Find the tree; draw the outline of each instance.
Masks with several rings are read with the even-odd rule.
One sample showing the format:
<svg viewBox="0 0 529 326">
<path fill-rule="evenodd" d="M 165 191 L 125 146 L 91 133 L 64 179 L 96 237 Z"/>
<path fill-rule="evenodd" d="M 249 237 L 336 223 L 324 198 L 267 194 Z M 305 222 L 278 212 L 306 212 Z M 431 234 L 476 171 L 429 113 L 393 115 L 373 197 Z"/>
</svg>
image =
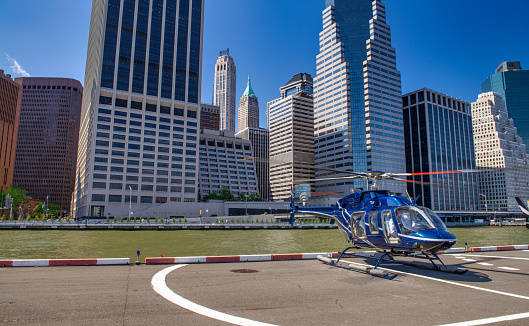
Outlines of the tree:
<svg viewBox="0 0 529 326">
<path fill-rule="evenodd" d="M 230 190 L 226 188 L 222 188 L 219 193 L 219 196 L 221 200 L 228 201 L 232 201 L 234 200 L 234 196 L 231 194 Z"/>
<path fill-rule="evenodd" d="M 49 203 L 49 207 L 47 211 L 49 215 L 56 216 L 58 215 L 60 210 L 61 210 L 61 207 L 53 203 Z M 33 211 L 34 214 L 41 214 L 46 215 L 46 207 L 45 203 L 41 202 L 38 202 Z"/>
<path fill-rule="evenodd" d="M 248 201 L 248 197 L 246 197 L 244 193 L 240 192 L 239 192 L 237 196 L 237 200 L 240 201 Z"/>
</svg>

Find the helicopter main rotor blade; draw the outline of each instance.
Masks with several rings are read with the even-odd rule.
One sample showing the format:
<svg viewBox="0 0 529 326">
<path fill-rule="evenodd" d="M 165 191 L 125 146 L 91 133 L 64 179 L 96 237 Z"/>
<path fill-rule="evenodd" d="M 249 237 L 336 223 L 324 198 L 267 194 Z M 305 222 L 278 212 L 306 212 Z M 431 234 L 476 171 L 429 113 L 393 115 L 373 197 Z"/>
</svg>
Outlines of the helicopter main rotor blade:
<svg viewBox="0 0 529 326">
<path fill-rule="evenodd" d="M 490 171 L 492 170 L 476 169 L 463 169 L 465 170 L 460 170 L 440 171 L 425 172 L 407 173 L 395 173 L 390 175 L 395 176 L 414 176 L 429 175 L 450 174 L 462 173 L 466 173 L 483 172 Z"/>
<path fill-rule="evenodd" d="M 406 179 L 396 178 L 389 178 L 389 180 L 394 180 L 406 182 L 411 183 L 422 184 L 426 185 L 430 185 L 430 183 L 426 182 L 419 181 Z"/>
<path fill-rule="evenodd" d="M 316 170 L 320 170 L 333 172 L 337 173 L 348 174 L 358 176 L 366 176 L 366 173 L 360 172 L 356 172 L 346 171 L 335 169 L 323 167 L 319 167 L 312 165 L 303 164 L 299 164 L 296 166 L 301 167 Z"/>
<path fill-rule="evenodd" d="M 331 178 L 311 179 L 300 179 L 294 180 L 294 184 L 300 184 L 312 182 L 332 181 L 343 180 L 349 180 L 353 179 L 364 178 L 363 176 L 351 176 L 349 177 L 341 177 Z"/>
</svg>

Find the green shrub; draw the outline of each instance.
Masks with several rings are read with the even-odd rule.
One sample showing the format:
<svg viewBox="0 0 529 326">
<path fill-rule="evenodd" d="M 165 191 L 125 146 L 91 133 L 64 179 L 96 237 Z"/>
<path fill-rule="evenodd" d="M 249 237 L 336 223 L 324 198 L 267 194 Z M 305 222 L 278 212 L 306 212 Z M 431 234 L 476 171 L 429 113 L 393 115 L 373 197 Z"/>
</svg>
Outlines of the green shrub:
<svg viewBox="0 0 529 326">
<path fill-rule="evenodd" d="M 182 223 L 182 219 L 180 217 L 178 223 Z"/>
</svg>

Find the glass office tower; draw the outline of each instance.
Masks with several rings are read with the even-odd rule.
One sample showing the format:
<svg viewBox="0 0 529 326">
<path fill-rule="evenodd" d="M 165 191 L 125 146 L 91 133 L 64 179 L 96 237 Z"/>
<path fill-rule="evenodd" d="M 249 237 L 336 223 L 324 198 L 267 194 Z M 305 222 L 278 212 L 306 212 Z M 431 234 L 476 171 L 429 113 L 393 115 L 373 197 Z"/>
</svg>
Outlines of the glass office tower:
<svg viewBox="0 0 529 326">
<path fill-rule="evenodd" d="M 396 68 L 395 50 L 391 46 L 390 28 L 386 23 L 385 8 L 380 0 L 326 0 L 326 8 L 323 12 L 323 31 L 319 34 L 320 52 L 317 56 L 317 75 L 314 82 L 315 148 L 315 165 L 322 167 L 359 172 L 370 171 L 405 172 L 404 138 L 402 118 L 401 88 L 400 73 Z M 370 188 L 371 183 L 364 180 L 319 182 L 317 186 L 318 191 L 329 191 L 347 194 L 354 188 L 366 190 Z M 405 193 L 405 186 L 402 182 L 384 181 L 378 186 L 399 194 Z M 316 171 L 317 177 L 330 177 L 343 176 L 342 174 L 326 171 Z"/>
<path fill-rule="evenodd" d="M 93 0 L 82 107 L 79 147 L 73 208 L 76 216 L 162 216 L 170 215 L 175 203 L 196 201 L 198 184 L 196 175 L 199 120 L 199 111 L 203 17 L 204 0 Z"/>
<path fill-rule="evenodd" d="M 522 70 L 521 62 L 516 61 L 512 62 L 502 62 L 495 71 L 495 74 L 491 75 L 482 83 L 481 87 L 482 93 L 493 92 L 502 96 L 505 102 L 505 106 L 509 113 L 509 116 L 513 118 L 514 124 L 518 131 L 519 136 L 522 137 L 527 149 L 529 146 L 529 70 Z"/>
<path fill-rule="evenodd" d="M 472 127 L 472 120 L 470 104 L 463 101 L 429 89 L 425 88 L 403 95 L 403 109 L 406 150 L 406 167 L 408 173 L 418 173 L 439 171 L 472 170 L 476 168 Z M 476 173 L 449 174 L 419 175 L 412 177 L 417 181 L 422 183 L 407 183 L 408 194 L 414 199 L 418 197 L 417 204 L 435 210 L 478 210 L 477 177 Z"/>
</svg>

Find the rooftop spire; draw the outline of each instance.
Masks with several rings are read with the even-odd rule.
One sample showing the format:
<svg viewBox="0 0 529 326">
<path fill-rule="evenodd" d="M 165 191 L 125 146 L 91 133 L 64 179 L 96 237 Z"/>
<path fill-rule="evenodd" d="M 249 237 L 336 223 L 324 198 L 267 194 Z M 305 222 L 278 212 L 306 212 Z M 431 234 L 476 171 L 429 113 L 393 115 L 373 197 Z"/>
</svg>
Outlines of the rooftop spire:
<svg viewBox="0 0 529 326">
<path fill-rule="evenodd" d="M 249 96 L 253 95 L 255 98 L 255 94 L 251 86 L 250 78 L 250 74 L 249 73 L 248 78 L 247 86 L 244 93 L 243 92 L 243 96 Z"/>
</svg>

